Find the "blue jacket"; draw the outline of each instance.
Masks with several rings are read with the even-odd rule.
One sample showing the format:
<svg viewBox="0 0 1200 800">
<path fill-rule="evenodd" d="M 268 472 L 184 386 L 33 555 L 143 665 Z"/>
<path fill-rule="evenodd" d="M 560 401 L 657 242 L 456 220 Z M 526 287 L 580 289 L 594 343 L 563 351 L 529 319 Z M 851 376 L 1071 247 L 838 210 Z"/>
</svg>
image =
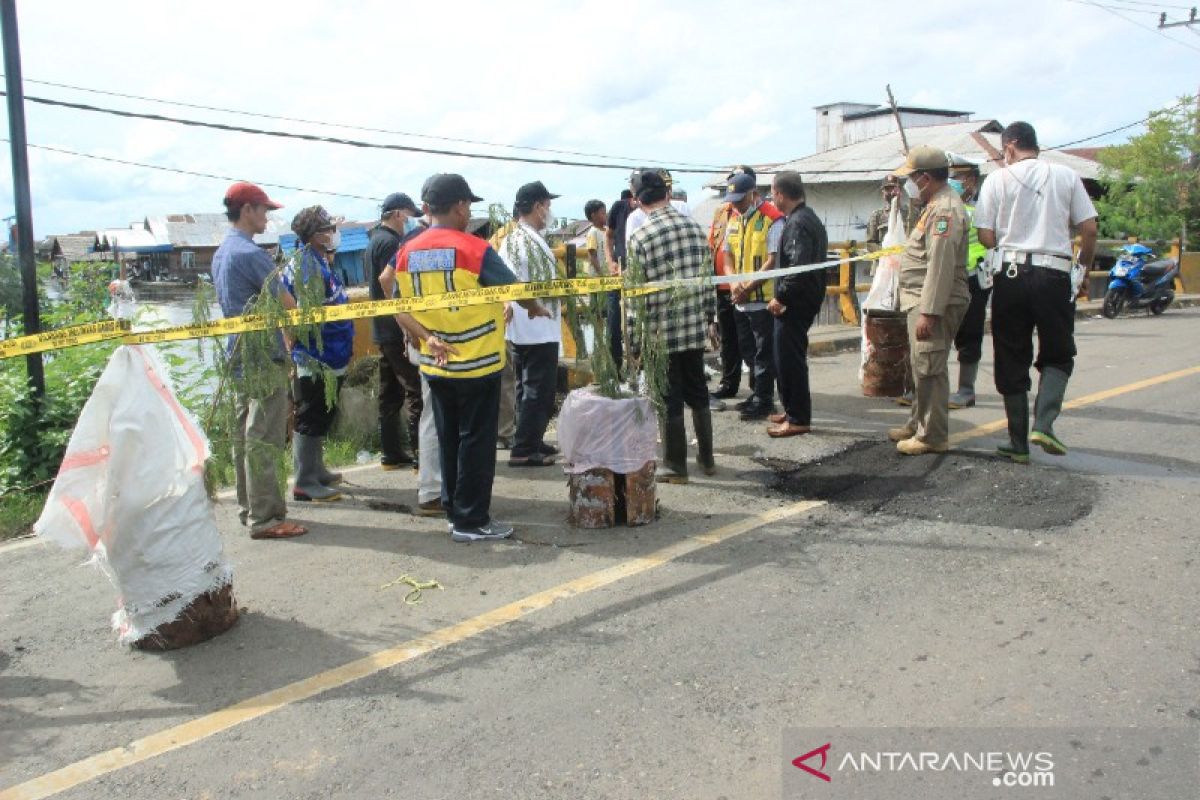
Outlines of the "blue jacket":
<svg viewBox="0 0 1200 800">
<path fill-rule="evenodd" d="M 293 361 L 299 366 L 304 367 L 310 359 L 319 361 L 336 370 L 344 369 L 349 363 L 353 350 L 354 325 L 352 320 L 323 322 L 320 327 L 320 348 L 316 336 L 310 336 L 307 342 L 298 340 L 292 352 Z M 293 258 L 283 272 L 283 283 L 287 290 L 299 300 L 296 285 L 296 266 L 298 261 L 300 265 L 301 283 L 306 283 L 319 270 L 324 288 L 324 305 L 329 306 L 347 304 L 348 298 L 343 286 L 322 255 L 306 245 Z"/>
</svg>

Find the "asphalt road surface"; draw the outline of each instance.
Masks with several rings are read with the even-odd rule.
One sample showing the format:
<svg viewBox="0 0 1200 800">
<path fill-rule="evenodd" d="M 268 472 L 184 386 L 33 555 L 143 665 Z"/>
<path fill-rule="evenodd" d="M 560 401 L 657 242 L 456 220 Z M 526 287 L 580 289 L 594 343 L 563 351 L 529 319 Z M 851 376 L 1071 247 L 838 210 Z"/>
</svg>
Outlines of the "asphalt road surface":
<svg viewBox="0 0 1200 800">
<path fill-rule="evenodd" d="M 887 402 L 859 396 L 856 354 L 816 359 L 812 365 L 817 433 L 777 442 L 730 412 L 716 415 L 719 472 L 685 486 L 660 486 L 661 520 L 645 528 L 583 533 L 565 526 L 566 488 L 561 470 L 498 470 L 494 513 L 516 524 L 519 541 L 469 546 L 450 543 L 442 521 L 414 518 L 398 506 L 415 504 L 415 475 L 365 468 L 349 473 L 351 497 L 339 505 L 293 510 L 312 533 L 292 541 L 251 542 L 227 499 L 216 508 L 244 615 L 234 630 L 203 645 L 163 655 L 125 651 L 108 626 L 117 593 L 79 554 L 27 541 L 0 548 L 0 783 L 0 797 L 85 798 L 776 798 L 782 793 L 786 728 L 860 726 L 1169 726 L 1200 734 L 1200 536 L 1200 429 L 1198 425 L 1200 309 L 1182 309 L 1160 317 L 1080 321 L 1078 366 L 1057 431 L 1072 452 L 1021 467 L 992 459 L 1004 412 L 985 358 L 979 406 L 952 414 L 957 448 L 945 456 L 900 457 L 883 437 L 907 412 Z M 408 587 L 387 584 L 405 574 L 442 583 L 415 606 L 402 602 Z"/>
</svg>

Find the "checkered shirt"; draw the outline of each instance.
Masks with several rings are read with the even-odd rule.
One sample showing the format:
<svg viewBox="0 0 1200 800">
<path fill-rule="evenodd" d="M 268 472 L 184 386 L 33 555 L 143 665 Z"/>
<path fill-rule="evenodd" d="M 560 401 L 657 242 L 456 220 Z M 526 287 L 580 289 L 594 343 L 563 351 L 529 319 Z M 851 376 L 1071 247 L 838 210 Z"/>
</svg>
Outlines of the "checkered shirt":
<svg viewBox="0 0 1200 800">
<path fill-rule="evenodd" d="M 631 235 L 628 247 L 628 258 L 641 264 L 648 281 L 688 278 L 707 278 L 713 275 L 712 259 L 705 230 L 697 223 L 668 204 L 650 213 L 646 222 Z M 647 310 L 652 326 L 665 336 L 668 353 L 674 353 L 705 348 L 707 324 L 715 313 L 715 293 L 711 285 L 698 285 L 657 292 L 647 296 Z"/>
</svg>

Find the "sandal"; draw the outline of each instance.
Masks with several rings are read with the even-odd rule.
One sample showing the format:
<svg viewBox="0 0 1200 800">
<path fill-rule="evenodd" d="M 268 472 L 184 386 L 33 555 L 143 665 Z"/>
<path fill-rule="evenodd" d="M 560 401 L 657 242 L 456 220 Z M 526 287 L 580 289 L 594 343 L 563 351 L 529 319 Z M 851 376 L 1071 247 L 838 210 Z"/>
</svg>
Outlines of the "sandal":
<svg viewBox="0 0 1200 800">
<path fill-rule="evenodd" d="M 268 528 L 252 532 L 249 536 L 253 539 L 277 539 L 290 538 L 306 534 L 308 532 L 306 528 L 291 522 L 282 521 Z"/>
<path fill-rule="evenodd" d="M 513 467 L 539 467 L 552 466 L 555 462 L 554 457 L 539 452 L 535 452 L 529 456 L 512 458 L 508 459 L 508 466 Z"/>
</svg>

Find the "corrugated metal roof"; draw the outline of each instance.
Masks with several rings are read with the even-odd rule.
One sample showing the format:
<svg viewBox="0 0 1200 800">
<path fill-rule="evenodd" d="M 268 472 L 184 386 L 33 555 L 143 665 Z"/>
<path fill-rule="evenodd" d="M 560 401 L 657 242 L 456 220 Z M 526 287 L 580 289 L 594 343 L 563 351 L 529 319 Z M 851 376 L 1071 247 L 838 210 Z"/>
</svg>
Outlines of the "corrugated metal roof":
<svg viewBox="0 0 1200 800">
<path fill-rule="evenodd" d="M 757 172 L 759 185 L 768 187 L 775 173 L 784 170 L 799 171 L 806 183 L 851 183 L 880 181 L 905 161 L 902 141 L 898 130 L 872 139 L 818 153 L 778 165 L 774 168 Z M 985 176 L 1000 166 L 995 160 L 999 155 L 1001 126 L 994 120 L 949 123 L 911 128 L 906 131 L 909 146 L 930 145 L 963 156 L 982 165 L 981 170 Z M 1050 162 L 1068 166 L 1086 179 L 1096 179 L 1099 173 L 1099 164 L 1063 151 L 1043 151 L 1041 157 Z M 723 190 L 726 182 L 722 179 L 705 184 L 709 188 Z"/>
<path fill-rule="evenodd" d="M 147 217 L 144 225 L 159 243 L 169 243 L 173 248 L 184 249 L 191 247 L 218 247 L 227 234 L 230 224 L 223 213 L 191 213 L 187 214 L 175 214 Z M 266 231 L 254 237 L 255 243 L 261 245 L 278 245 L 279 233 L 288 231 L 287 224 L 274 218 L 268 218 Z"/>
<path fill-rule="evenodd" d="M 63 235 L 52 237 L 56 242 L 59 253 L 64 259 L 71 262 L 89 260 L 94 260 L 92 252 L 96 242 L 96 237 L 94 233 L 85 234 Z"/>
</svg>

